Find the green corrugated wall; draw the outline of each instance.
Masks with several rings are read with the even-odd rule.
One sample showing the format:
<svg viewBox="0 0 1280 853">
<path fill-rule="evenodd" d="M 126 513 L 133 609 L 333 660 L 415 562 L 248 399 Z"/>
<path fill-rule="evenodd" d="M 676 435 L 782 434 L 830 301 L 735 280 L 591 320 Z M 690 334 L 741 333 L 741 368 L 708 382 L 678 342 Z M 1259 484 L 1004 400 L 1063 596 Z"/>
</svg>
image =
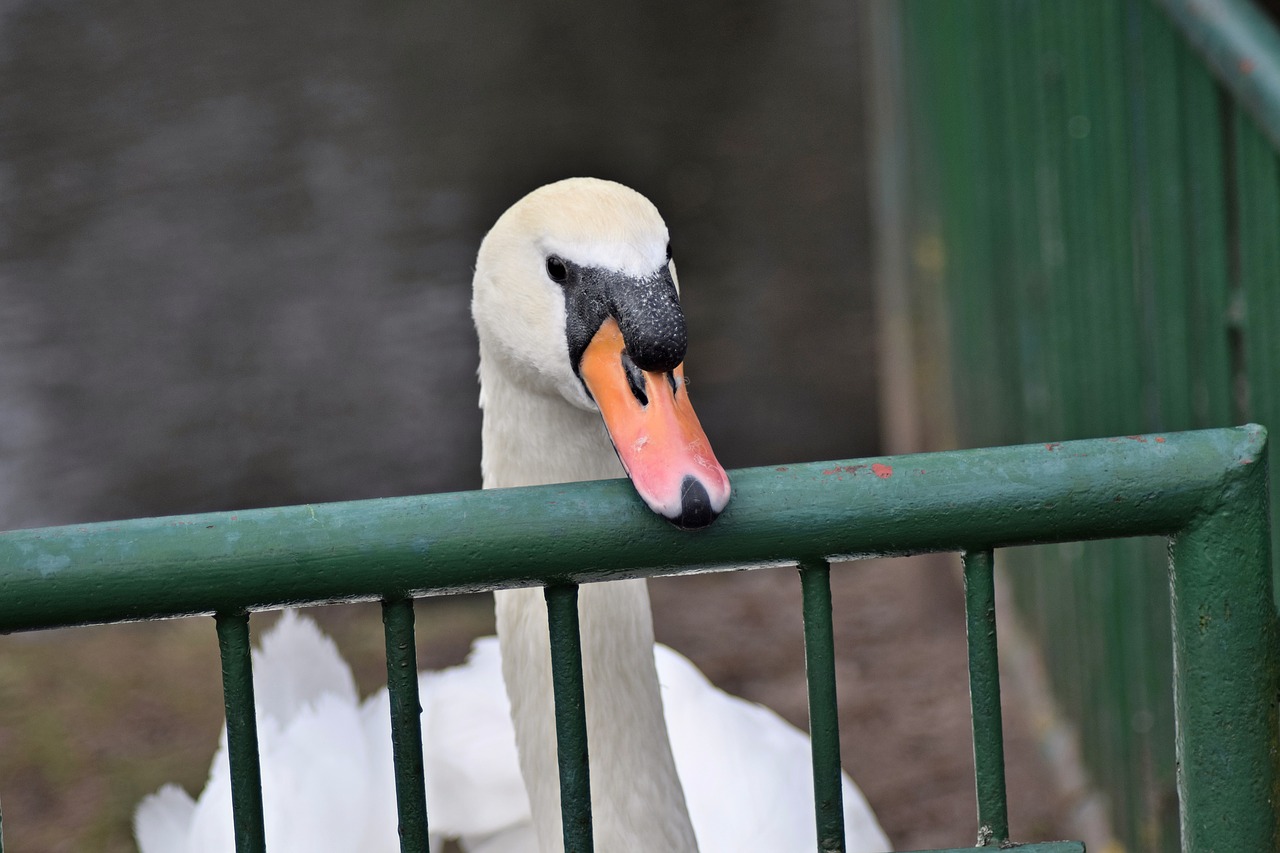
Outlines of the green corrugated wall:
<svg viewBox="0 0 1280 853">
<path fill-rule="evenodd" d="M 1280 428 L 1280 159 L 1264 132 L 1218 81 L 1169 13 L 1181 9 L 1195 16 L 1239 15 L 1239 0 L 944 0 L 883 0 L 874 8 L 871 57 L 874 64 L 881 298 L 887 433 L 920 449 L 1058 440 L 1229 425 L 1251 420 Z M 1017 603 L 1039 638 L 1059 705 L 1078 728 L 1091 777 L 1109 798 L 1116 835 L 1132 850 L 1177 850 L 1168 590 L 1162 543 L 1123 541 L 1024 549 L 1007 555 Z M 1234 58 L 1228 70 L 1246 77 L 1280 69 L 1280 52 Z M 1262 46 L 1280 44 L 1253 9 L 1225 22 L 1263 33 Z"/>
</svg>

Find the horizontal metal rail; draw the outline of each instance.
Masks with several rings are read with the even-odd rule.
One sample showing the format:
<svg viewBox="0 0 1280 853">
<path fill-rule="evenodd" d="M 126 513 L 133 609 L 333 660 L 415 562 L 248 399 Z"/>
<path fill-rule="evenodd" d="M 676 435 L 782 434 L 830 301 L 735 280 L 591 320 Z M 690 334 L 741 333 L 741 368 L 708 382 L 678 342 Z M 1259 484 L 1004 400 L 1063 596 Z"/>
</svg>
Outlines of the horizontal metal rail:
<svg viewBox="0 0 1280 853">
<path fill-rule="evenodd" d="M 733 472 L 734 499 L 714 525 L 700 532 L 678 531 L 647 510 L 624 480 L 260 509 L 0 532 L 0 632 L 320 603 L 684 573 L 733 566 L 962 550 L 983 547 L 1174 533 L 1192 523 L 1256 454 L 1266 432 L 1258 427 L 747 469 Z"/>
<path fill-rule="evenodd" d="M 825 560 L 960 549 L 968 554 L 970 582 L 978 585 L 970 615 L 971 642 L 994 658 L 994 622 L 988 619 L 990 549 L 1009 545 L 1146 535 L 1170 536 L 1180 796 L 1184 849 L 1278 849 L 1277 802 L 1280 796 L 1277 636 L 1271 593 L 1265 429 L 1252 427 L 754 469 L 734 472 L 735 498 L 716 525 L 694 533 L 675 530 L 645 509 L 627 483 L 619 481 L 208 514 L 0 533 L 0 632 L 203 613 L 219 613 L 228 707 L 239 850 L 261 850 L 261 808 L 257 787 L 245 614 L 253 609 L 380 597 L 386 604 L 389 676 L 406 682 L 392 706 L 404 729 L 415 719 L 408 596 L 531 585 L 549 587 L 561 755 L 567 849 L 590 850 L 589 792 L 574 583 L 762 564 L 799 564 L 805 589 L 807 659 L 818 680 L 830 667 L 830 609 Z M 838 741 L 829 724 L 835 693 L 811 684 L 819 834 L 826 849 L 840 849 L 839 798 L 825 795 L 838 770 Z M 420 744 L 405 740 L 395 746 L 404 850 L 412 849 L 427 827 L 417 778 Z M 984 841 L 1000 842 L 1008 834 L 998 756 L 993 751 L 985 778 L 979 777 Z M 984 750 L 999 740 L 998 698 L 974 680 L 975 708 L 986 705 L 986 719 L 975 718 L 975 745 Z M 1057 852 L 1077 848 L 1059 843 L 1022 848 Z"/>
<path fill-rule="evenodd" d="M 1003 853 L 1086 853 L 1083 843 L 1067 841 L 1060 841 L 1056 842 L 1049 842 L 1001 845 L 999 849 Z M 975 853 L 975 847 L 941 849 L 922 851 L 914 851 L 911 853 Z"/>
<path fill-rule="evenodd" d="M 1251 0 L 1157 0 L 1172 20 L 1182 31 L 1190 44 L 1200 52 L 1209 68 L 1262 127 L 1275 146 L 1280 147 L 1280 36 L 1270 18 Z"/>
</svg>

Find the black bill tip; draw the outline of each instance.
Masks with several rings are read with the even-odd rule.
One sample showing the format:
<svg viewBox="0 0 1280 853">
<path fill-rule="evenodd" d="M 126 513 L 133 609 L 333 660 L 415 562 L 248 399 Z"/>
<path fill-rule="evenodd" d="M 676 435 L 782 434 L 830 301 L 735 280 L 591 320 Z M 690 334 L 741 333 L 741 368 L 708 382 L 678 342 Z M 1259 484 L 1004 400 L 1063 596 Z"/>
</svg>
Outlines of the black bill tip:
<svg viewBox="0 0 1280 853">
<path fill-rule="evenodd" d="M 693 476 L 689 475 L 684 477 L 681 484 L 681 510 L 679 516 L 672 520 L 677 527 L 688 530 L 698 529 L 708 527 L 719 514 L 712 506 L 711 500 L 705 486 Z"/>
</svg>

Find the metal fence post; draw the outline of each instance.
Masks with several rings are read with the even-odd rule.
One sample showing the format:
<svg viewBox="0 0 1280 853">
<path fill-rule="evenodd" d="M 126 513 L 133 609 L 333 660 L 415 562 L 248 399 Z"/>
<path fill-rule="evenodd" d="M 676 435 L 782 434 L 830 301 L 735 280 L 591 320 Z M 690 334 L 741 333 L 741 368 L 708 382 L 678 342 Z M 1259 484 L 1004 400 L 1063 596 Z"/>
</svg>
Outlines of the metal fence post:
<svg viewBox="0 0 1280 853">
<path fill-rule="evenodd" d="M 987 550 L 962 551 L 968 647 L 968 657 L 979 828 L 978 840 L 979 846 L 998 846 L 1008 842 L 1009 836 L 996 625 L 993 551 Z"/>
<path fill-rule="evenodd" d="M 1182 844 L 1183 851 L 1280 850 L 1280 651 L 1272 592 L 1266 450 L 1264 445 L 1255 456 L 1242 458 L 1223 478 L 1222 501 L 1171 539 L 1170 566 L 1174 648 L 1176 740 Z"/>
<path fill-rule="evenodd" d="M 218 612 L 215 616 L 222 667 L 228 743 L 234 832 L 237 853 L 265 853 L 265 831 L 252 672 L 248 613 L 244 611 Z"/>
<path fill-rule="evenodd" d="M 546 586 L 545 595 L 548 609 L 559 772 L 565 853 L 592 853 L 594 848 L 591 811 L 590 782 L 584 686 L 578 606 L 578 586 L 573 584 Z"/>
<path fill-rule="evenodd" d="M 421 721 L 422 708 L 420 702 L 414 630 L 413 600 L 409 598 L 384 599 L 382 604 L 391 720 L 391 730 L 401 853 L 426 853 L 429 847 Z"/>
</svg>

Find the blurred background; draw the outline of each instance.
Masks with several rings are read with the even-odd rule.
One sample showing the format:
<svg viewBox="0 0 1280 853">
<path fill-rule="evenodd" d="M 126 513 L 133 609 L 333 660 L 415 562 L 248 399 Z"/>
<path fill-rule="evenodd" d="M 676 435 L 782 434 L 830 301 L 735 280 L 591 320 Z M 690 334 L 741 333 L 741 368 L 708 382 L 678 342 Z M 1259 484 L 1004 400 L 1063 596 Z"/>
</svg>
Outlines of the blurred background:
<svg viewBox="0 0 1280 853">
<path fill-rule="evenodd" d="M 0 15 L 0 529 L 479 487 L 476 343 L 469 315 L 470 274 L 479 240 L 503 209 L 541 183 L 577 174 L 614 178 L 650 196 L 670 224 L 693 341 L 688 366 L 700 415 L 726 467 L 864 455 L 878 450 L 867 185 L 864 25 L 860 9 L 843 2 L 640 3 L 609 9 L 587 2 L 517 4 L 492 2 L 374 3 L 326 0 L 302 8 L 245 2 L 194 4 L 16 0 Z M 129 819 L 138 799 L 168 780 L 201 790 L 223 718 L 212 620 L 196 620 L 0 638 L 0 795 L 9 847 L 26 851 L 132 850 Z M 726 586 L 718 578 L 668 582 L 657 592 L 660 629 L 724 686 L 766 700 L 803 726 L 805 713 L 797 592 L 791 572 Z M 490 600 L 479 596 L 419 604 L 420 660 L 430 667 L 461 661 L 472 636 L 493 631 Z M 366 693 L 385 682 L 378 608 L 353 606 L 316 614 L 339 641 Z M 960 843 L 972 834 L 964 716 L 954 718 L 955 784 L 937 784 L 943 815 L 928 828 Z M 926 802 L 897 779 L 902 825 Z M 710 601 L 721 602 L 722 625 L 697 626 Z M 950 691 L 964 707 L 963 659 Z"/>
<path fill-rule="evenodd" d="M 0 13 L 0 529 L 479 487 L 476 346 L 468 311 L 471 267 L 480 238 L 504 208 L 541 183 L 577 174 L 614 178 L 650 196 L 670 224 L 690 328 L 689 374 L 699 414 L 725 467 L 853 457 L 928 447 L 1106 434 L 1154 427 L 1042 420 L 1026 432 L 953 403 L 952 375 L 978 390 L 1025 351 L 945 352 L 959 297 L 964 246 L 1005 247 L 996 234 L 943 228 L 970 219 L 966 198 L 946 176 L 969 174 L 975 150 L 927 146 L 955 129 L 961 114 L 990 117 L 974 92 L 1064 75 L 1059 48 L 1021 38 L 1052 3 L 666 2 L 608 8 L 584 2 L 309 3 L 303 10 L 233 0 L 214 5 L 71 0 L 11 0 Z M 0 795 L 11 849 L 29 851 L 132 850 L 129 818 L 138 799 L 168 780 L 201 789 L 223 717 L 212 619 L 0 637 Z M 945 561 L 881 561 L 834 573 L 844 758 L 899 849 L 972 844 L 975 830 L 962 607 L 953 568 Z M 798 584 L 788 570 L 661 580 L 652 584 L 657 632 L 728 690 L 767 703 L 803 727 L 805 709 Z M 1081 784 L 1063 789 L 1042 756 L 1065 765 L 1042 706 L 1010 689 L 1005 694 L 1013 834 L 1027 839 L 1079 835 L 1079 818 L 1096 804 Z M 419 601 L 419 661 L 433 667 L 461 661 L 472 637 L 493 630 L 486 596 Z M 378 608 L 354 604 L 317 612 L 369 692 L 385 681 Z M 1155 15 L 1148 0 L 1087 0 L 1083 41 Z M 963 76 L 988 31 L 1054 60 L 1034 67 L 983 65 L 987 78 Z M 880 190 L 901 191 L 900 222 L 880 197 L 872 230 L 873 111 Z M 911 332 L 878 350 L 884 318 L 911 320 Z M 872 254 L 892 271 L 876 312 Z M 1026 382 L 1027 400 L 1056 399 L 1056 388 Z M 1169 802 L 1156 792 L 1152 820 L 1168 822 Z M 981 15 L 1005 7 L 1027 10 L 996 22 Z M 878 389 L 881 372 L 904 382 Z"/>
<path fill-rule="evenodd" d="M 727 465 L 863 454 L 876 447 L 859 27 L 850 4 L 814 2 L 785 12 L 774 4 L 644 4 L 606 14 L 590 4 L 374 4 L 325 0 L 305 12 L 245 3 L 214 7 L 33 1 L 11 4 L 1 32 L 0 187 L 4 202 L 0 395 L 4 408 L 0 518 L 7 527 L 479 487 L 476 357 L 469 315 L 470 272 L 479 240 L 504 208 L 541 183 L 581 173 L 620 180 L 650 196 L 671 224 L 695 343 L 689 360 L 701 407 Z"/>
</svg>

